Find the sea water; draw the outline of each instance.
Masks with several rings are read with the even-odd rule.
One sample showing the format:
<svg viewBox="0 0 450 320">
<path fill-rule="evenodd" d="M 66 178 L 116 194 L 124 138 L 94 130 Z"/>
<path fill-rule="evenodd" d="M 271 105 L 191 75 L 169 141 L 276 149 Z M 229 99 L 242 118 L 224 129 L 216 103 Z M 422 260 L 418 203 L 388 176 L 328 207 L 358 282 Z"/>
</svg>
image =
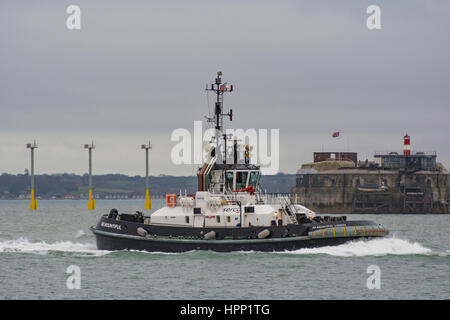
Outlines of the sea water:
<svg viewBox="0 0 450 320">
<path fill-rule="evenodd" d="M 144 200 L 131 200 L 97 201 L 95 210 L 88 210 L 86 201 L 66 200 L 38 201 L 38 211 L 29 211 L 27 201 L 4 200 L 0 202 L 0 299 L 355 299 L 450 299 L 450 215 L 347 215 L 350 220 L 364 219 L 381 223 L 391 231 L 388 237 L 365 241 L 356 241 L 333 247 L 327 247 L 275 253 L 249 252 L 220 253 L 207 251 L 192 251 L 184 253 L 152 253 L 136 251 L 102 251 L 96 249 L 95 238 L 88 228 L 96 223 L 102 214 L 108 213 L 111 208 L 117 208 L 121 212 L 133 213 L 137 210 L 143 211 Z M 78 287 L 70 284 L 74 276 L 78 277 Z M 80 273 L 74 273 L 73 265 Z M 159 206 L 158 200 L 153 204 Z"/>
</svg>

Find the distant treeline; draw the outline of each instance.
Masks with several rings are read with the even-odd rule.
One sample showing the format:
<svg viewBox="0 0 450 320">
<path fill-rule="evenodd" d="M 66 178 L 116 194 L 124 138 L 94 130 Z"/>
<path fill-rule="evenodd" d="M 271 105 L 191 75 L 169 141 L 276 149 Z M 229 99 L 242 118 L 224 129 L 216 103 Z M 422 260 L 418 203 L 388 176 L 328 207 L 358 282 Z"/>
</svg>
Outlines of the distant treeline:
<svg viewBox="0 0 450 320">
<path fill-rule="evenodd" d="M 36 195 L 45 198 L 57 198 L 72 197 L 77 198 L 84 197 L 88 192 L 88 175 L 78 175 L 66 174 L 42 175 L 35 175 Z M 100 197 L 115 195 L 126 195 L 129 197 L 145 195 L 145 178 L 140 176 L 129 176 L 117 174 L 107 174 L 105 175 L 94 175 L 93 178 L 94 193 Z M 190 194 L 194 193 L 197 189 L 197 176 L 152 176 L 149 178 L 151 191 L 152 195 L 163 195 L 169 193 L 177 193 L 181 190 Z M 30 185 L 30 176 L 26 174 L 13 175 L 4 173 L 0 177 L 0 198 L 5 199 L 25 198 L 29 193 Z M 295 174 L 281 174 L 269 176 L 262 176 L 260 184 L 262 189 L 268 192 L 281 193 L 288 193 L 295 183 Z"/>
</svg>

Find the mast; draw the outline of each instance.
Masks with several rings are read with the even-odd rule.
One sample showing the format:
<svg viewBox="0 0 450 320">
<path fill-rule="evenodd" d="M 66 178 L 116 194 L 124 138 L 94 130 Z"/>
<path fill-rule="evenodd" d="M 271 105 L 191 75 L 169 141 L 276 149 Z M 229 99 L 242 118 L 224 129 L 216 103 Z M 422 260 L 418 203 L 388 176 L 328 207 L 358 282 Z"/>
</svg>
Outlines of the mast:
<svg viewBox="0 0 450 320">
<path fill-rule="evenodd" d="M 223 160 L 222 156 L 222 152 L 220 152 L 221 146 L 220 140 L 223 135 L 225 142 L 225 149 L 226 147 L 226 137 L 223 131 L 223 116 L 228 116 L 231 122 L 232 120 L 232 109 L 227 113 L 223 113 L 223 94 L 226 92 L 233 92 L 233 86 L 226 83 L 222 83 L 222 72 L 219 71 L 215 80 L 215 83 L 211 84 L 210 87 L 206 86 L 206 91 L 214 91 L 216 95 L 215 110 L 214 118 L 207 121 L 214 121 L 215 125 L 215 134 L 216 146 L 215 153 L 217 157 L 217 163 L 226 163 L 226 149 L 224 150 L 225 156 Z"/>
</svg>

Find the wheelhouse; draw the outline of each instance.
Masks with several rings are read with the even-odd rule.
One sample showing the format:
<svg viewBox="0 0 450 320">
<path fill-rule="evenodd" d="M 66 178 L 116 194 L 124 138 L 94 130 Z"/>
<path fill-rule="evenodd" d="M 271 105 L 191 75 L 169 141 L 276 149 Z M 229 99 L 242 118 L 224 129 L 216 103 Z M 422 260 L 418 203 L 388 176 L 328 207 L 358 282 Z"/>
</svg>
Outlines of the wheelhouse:
<svg viewBox="0 0 450 320">
<path fill-rule="evenodd" d="M 212 168 L 209 173 L 200 171 L 198 175 L 199 181 L 203 181 L 204 183 L 199 183 L 199 191 L 209 191 L 215 193 L 228 193 L 237 190 L 241 190 L 250 187 L 257 189 L 259 186 L 260 178 L 261 174 L 259 166 L 248 164 L 237 164 L 223 165 L 215 164 Z"/>
</svg>

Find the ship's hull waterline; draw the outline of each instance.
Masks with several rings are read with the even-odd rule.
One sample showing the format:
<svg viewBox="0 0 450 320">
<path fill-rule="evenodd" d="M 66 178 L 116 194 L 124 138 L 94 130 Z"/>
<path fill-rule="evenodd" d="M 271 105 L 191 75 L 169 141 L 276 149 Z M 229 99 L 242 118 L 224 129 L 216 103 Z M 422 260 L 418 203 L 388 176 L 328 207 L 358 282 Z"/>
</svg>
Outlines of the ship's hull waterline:
<svg viewBox="0 0 450 320">
<path fill-rule="evenodd" d="M 144 236 L 138 234 L 137 229 L 143 227 L 136 224 L 121 225 L 121 230 L 105 230 L 100 222 L 97 226 L 90 227 L 96 238 L 97 249 L 110 251 L 121 250 L 133 250 L 155 252 L 183 252 L 195 250 L 208 250 L 220 252 L 245 251 L 262 251 L 266 252 L 279 251 L 289 251 L 308 248 L 339 245 L 354 240 L 382 237 L 389 233 L 386 229 L 368 221 L 355 221 L 346 227 L 341 224 L 329 225 L 325 228 L 314 229 L 304 226 L 303 235 L 289 234 L 283 237 L 270 237 L 259 239 L 256 235 L 260 228 L 243 228 L 239 230 L 241 237 L 234 239 L 227 237 L 219 239 L 203 239 L 199 237 L 199 233 L 208 233 L 210 228 L 203 232 L 195 228 L 181 228 L 182 235 L 172 236 L 148 233 Z M 294 225 L 270 227 L 270 234 L 281 234 Z M 105 218 L 103 224 L 109 227 L 115 226 L 117 222 L 108 224 Z M 162 232 L 165 227 L 159 226 L 157 232 Z M 172 228 L 167 231 L 173 231 L 180 228 Z M 247 233 L 248 238 L 244 238 Z"/>
</svg>

